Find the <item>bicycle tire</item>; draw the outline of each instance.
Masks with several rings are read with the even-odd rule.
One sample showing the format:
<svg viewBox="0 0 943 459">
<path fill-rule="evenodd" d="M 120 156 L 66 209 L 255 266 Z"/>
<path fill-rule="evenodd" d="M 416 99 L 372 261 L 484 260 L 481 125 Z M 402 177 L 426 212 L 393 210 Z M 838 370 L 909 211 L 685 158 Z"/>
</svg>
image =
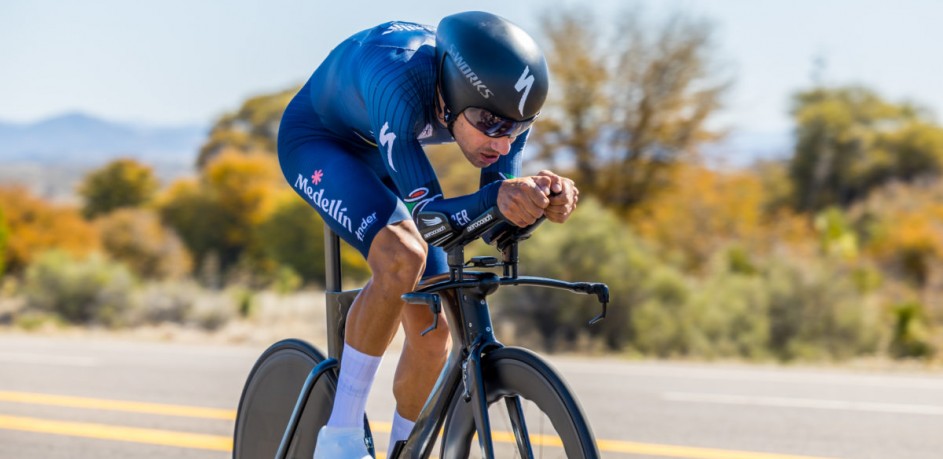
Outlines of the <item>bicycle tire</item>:
<svg viewBox="0 0 943 459">
<path fill-rule="evenodd" d="M 276 456 L 282 437 L 307 376 L 316 365 L 325 360 L 324 355 L 314 347 L 303 341 L 295 339 L 287 339 L 278 342 L 269 347 L 256 362 L 248 377 L 241 396 L 234 429 L 233 459 L 271 458 Z M 287 457 L 309 459 L 313 456 L 318 431 L 327 421 L 330 415 L 335 394 L 337 377 L 335 372 L 329 370 L 315 384 L 307 401 L 295 435 L 290 444 Z M 367 438 L 372 441 L 366 416 L 364 420 Z"/>
<path fill-rule="evenodd" d="M 526 349 L 505 346 L 482 356 L 482 370 L 490 413 L 506 397 L 518 396 L 535 405 L 545 418 L 549 420 L 562 445 L 561 451 L 555 439 L 549 439 L 541 432 L 535 432 L 529 422 L 526 429 L 530 431 L 530 443 L 539 444 L 542 449 L 544 444 L 553 443 L 546 449 L 553 449 L 571 459 L 595 459 L 600 457 L 591 428 L 579 403 L 566 383 L 547 363 L 536 354 Z M 476 431 L 472 403 L 466 403 L 459 394 L 453 400 L 443 433 L 441 448 L 441 458 L 467 458 L 471 454 L 473 441 Z M 500 430 L 492 417 L 492 431 Z M 497 457 L 508 457 L 506 452 Z M 518 445 L 522 439 L 514 438 Z M 512 441 L 511 449 L 517 448 Z"/>
</svg>

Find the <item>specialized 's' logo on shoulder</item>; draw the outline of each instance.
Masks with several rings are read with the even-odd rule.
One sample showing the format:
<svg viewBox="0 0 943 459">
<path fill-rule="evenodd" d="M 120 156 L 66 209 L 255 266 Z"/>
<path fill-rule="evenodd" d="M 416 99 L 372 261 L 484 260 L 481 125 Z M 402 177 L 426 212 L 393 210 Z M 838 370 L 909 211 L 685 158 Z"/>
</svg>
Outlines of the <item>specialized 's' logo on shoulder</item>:
<svg viewBox="0 0 943 459">
<path fill-rule="evenodd" d="M 479 77 L 465 60 L 459 52 L 455 48 L 452 44 L 449 49 L 449 54 L 458 69 L 475 88 L 483 98 L 488 99 L 494 93 L 483 83 Z"/>
<path fill-rule="evenodd" d="M 389 127 L 387 122 L 385 122 L 381 129 L 380 134 L 378 139 L 381 146 L 385 146 L 387 149 L 388 162 L 392 170 L 396 172 L 392 157 L 393 147 L 393 143 L 396 138 L 396 134 L 392 132 L 388 132 Z"/>
<path fill-rule="evenodd" d="M 523 91 L 523 93 L 519 103 L 519 111 L 523 117 L 523 109 L 530 91 L 535 81 L 535 77 L 529 73 L 529 66 L 525 66 L 525 68 L 514 87 L 517 92 Z"/>
</svg>

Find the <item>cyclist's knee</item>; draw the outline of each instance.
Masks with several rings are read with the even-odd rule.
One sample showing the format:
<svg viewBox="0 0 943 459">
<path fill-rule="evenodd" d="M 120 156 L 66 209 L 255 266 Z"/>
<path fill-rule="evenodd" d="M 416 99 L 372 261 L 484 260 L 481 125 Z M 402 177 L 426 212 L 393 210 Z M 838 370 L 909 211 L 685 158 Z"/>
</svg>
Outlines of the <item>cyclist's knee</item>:
<svg viewBox="0 0 943 459">
<path fill-rule="evenodd" d="M 428 248 L 412 221 L 402 221 L 385 227 L 376 236 L 370 248 L 368 262 L 373 273 L 374 282 L 399 285 L 411 290 L 419 280 L 424 269 Z"/>
</svg>

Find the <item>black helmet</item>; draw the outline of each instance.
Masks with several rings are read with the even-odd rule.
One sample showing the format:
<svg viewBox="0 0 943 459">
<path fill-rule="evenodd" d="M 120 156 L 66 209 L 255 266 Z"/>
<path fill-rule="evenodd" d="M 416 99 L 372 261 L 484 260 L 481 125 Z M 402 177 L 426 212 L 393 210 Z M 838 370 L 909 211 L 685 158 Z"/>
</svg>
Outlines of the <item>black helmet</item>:
<svg viewBox="0 0 943 459">
<path fill-rule="evenodd" d="M 438 67 L 438 84 L 445 103 L 446 120 L 450 127 L 458 114 L 470 107 L 483 109 L 509 122 L 526 122 L 527 127 L 539 112 L 546 98 L 549 85 L 549 71 L 543 54 L 532 37 L 514 24 L 501 17 L 486 12 L 464 12 L 445 17 L 439 23 L 436 34 L 436 55 Z"/>
</svg>

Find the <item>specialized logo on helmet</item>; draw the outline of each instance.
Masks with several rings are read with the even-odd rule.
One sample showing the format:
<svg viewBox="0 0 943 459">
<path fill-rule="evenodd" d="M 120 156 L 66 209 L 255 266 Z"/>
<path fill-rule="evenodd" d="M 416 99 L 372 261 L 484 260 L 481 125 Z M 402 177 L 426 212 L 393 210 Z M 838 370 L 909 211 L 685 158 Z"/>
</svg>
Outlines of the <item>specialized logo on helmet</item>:
<svg viewBox="0 0 943 459">
<path fill-rule="evenodd" d="M 454 45 L 450 45 L 449 51 L 449 55 L 452 56 L 453 61 L 458 69 L 475 88 L 483 98 L 488 99 L 494 93 L 487 87 L 455 48 Z"/>
<path fill-rule="evenodd" d="M 516 83 L 514 88 L 518 92 L 524 91 L 523 92 L 519 105 L 519 111 L 523 117 L 524 116 L 523 111 L 527 98 L 535 80 L 534 74 L 529 74 L 529 66 L 525 66 L 525 68 L 519 79 Z"/>
</svg>

